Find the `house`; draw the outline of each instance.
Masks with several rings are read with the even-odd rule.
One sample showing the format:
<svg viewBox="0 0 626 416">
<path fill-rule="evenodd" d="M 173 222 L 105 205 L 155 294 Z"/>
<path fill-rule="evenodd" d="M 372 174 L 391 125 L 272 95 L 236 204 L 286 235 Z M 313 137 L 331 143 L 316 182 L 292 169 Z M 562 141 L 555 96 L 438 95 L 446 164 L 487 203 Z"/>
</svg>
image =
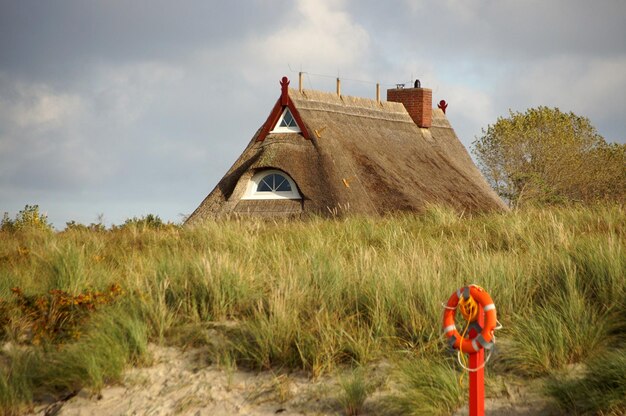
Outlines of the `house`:
<svg viewBox="0 0 626 416">
<path fill-rule="evenodd" d="M 460 211 L 471 212 L 506 210 L 506 206 L 490 187 L 457 137 L 441 108 L 432 109 L 432 91 L 416 83 L 415 88 L 396 88 L 387 90 L 387 101 L 381 101 L 377 85 L 377 100 L 340 95 L 339 79 L 336 93 L 289 88 L 289 80 L 284 76 L 281 81 L 281 94 L 265 122 L 230 169 L 188 219 L 186 223 L 194 223 L 206 218 L 229 216 L 298 217 L 305 213 L 328 214 L 355 214 L 378 215 L 401 211 L 423 211 L 429 204 L 442 204 Z"/>
</svg>

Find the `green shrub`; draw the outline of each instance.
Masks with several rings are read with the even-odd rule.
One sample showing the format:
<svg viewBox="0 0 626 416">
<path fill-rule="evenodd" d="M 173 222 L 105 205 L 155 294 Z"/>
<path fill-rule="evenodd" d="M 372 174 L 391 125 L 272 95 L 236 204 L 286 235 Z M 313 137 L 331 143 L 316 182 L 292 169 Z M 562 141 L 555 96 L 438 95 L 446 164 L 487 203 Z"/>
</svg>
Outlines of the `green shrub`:
<svg viewBox="0 0 626 416">
<path fill-rule="evenodd" d="M 102 232 L 106 231 L 106 227 L 101 221 L 97 223 L 90 223 L 89 225 L 85 225 L 72 220 L 73 221 L 66 222 L 66 226 L 65 231 L 91 232 Z"/>
<path fill-rule="evenodd" d="M 38 205 L 25 205 L 24 209 L 18 212 L 14 220 L 11 220 L 7 212 L 5 212 L 2 220 L 0 223 L 0 231 L 7 232 L 11 232 L 29 230 L 36 230 L 51 231 L 53 230 L 52 226 L 47 219 L 47 215 L 40 213 Z"/>
<path fill-rule="evenodd" d="M 126 220 L 119 228 L 122 229 L 130 227 L 133 227 L 141 229 L 159 229 L 169 224 L 164 224 L 158 215 L 148 214 L 139 218 L 135 217 Z"/>
</svg>

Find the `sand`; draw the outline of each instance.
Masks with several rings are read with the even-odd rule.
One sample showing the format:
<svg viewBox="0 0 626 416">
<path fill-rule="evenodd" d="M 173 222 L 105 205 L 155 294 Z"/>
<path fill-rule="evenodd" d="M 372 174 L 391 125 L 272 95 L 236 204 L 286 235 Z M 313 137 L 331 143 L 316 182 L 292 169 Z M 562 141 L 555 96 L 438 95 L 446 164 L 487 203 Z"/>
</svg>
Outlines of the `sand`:
<svg viewBox="0 0 626 416">
<path fill-rule="evenodd" d="M 106 387 L 99 392 L 83 390 L 67 400 L 36 408 L 34 413 L 42 415 L 84 416 L 91 415 L 171 415 L 175 414 L 224 416 L 229 415 L 316 415 L 337 414 L 339 409 L 333 390 L 337 385 L 327 379 L 311 380 L 305 373 L 278 374 L 270 372 L 249 372 L 206 363 L 207 351 L 199 349 L 185 351 L 174 348 L 150 346 L 150 353 L 153 358 L 150 367 L 128 369 L 120 384 Z"/>
<path fill-rule="evenodd" d="M 338 398 L 340 393 L 338 377 L 327 376 L 313 379 L 305 373 L 295 373 L 251 372 L 207 363 L 208 351 L 201 349 L 185 350 L 151 345 L 150 350 L 152 360 L 149 366 L 127 369 L 120 384 L 107 386 L 97 393 L 84 389 L 66 400 L 35 407 L 34 414 L 50 416 L 59 415 L 65 416 L 92 415 L 96 416 L 137 415 L 200 415 L 223 416 L 246 415 L 254 416 L 279 415 L 334 415 L 343 414 Z M 500 416 L 557 415 L 553 403 L 532 389 L 507 384 L 502 397 L 486 399 L 487 415 Z M 377 391 L 366 401 L 362 416 L 383 414 L 377 404 L 387 392 Z M 467 408 L 456 411 L 455 416 L 468 415 Z"/>
</svg>

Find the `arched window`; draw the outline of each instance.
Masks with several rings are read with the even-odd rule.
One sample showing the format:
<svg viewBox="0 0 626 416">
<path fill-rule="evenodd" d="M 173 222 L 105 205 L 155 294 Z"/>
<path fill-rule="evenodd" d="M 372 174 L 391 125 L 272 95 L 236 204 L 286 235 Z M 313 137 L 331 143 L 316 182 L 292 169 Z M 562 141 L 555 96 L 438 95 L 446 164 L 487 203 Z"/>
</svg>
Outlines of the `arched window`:
<svg viewBox="0 0 626 416">
<path fill-rule="evenodd" d="M 265 170 L 257 173 L 251 178 L 243 198 L 241 199 L 302 199 L 294 181 L 284 172 L 277 170 Z"/>
</svg>

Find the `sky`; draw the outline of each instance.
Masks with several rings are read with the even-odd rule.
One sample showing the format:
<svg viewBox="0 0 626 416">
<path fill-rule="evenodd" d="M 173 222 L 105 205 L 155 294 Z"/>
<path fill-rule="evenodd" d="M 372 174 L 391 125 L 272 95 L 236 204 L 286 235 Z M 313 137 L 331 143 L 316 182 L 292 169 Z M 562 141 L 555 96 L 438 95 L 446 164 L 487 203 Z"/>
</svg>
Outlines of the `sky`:
<svg viewBox="0 0 626 416">
<path fill-rule="evenodd" d="M 468 148 L 487 126 L 510 112 L 545 105 L 587 117 L 608 142 L 626 143 L 626 2 L 622 0 L 499 0 L 294 0 L 169 1 L 67 0 L 0 0 L 0 214 L 7 212 L 12 217 L 27 204 L 37 204 L 58 230 L 71 220 L 86 224 L 103 219 L 106 225 L 123 223 L 126 219 L 154 213 L 165 221 L 180 222 L 198 206 L 238 157 L 268 115 L 280 93 L 279 79 L 286 74 L 297 88 L 298 70 L 306 73 L 303 87 L 334 92 L 336 76 L 342 79 L 342 94 L 375 98 L 375 83 L 379 81 L 384 89 L 419 78 L 423 87 L 433 89 L 433 102 L 448 101 L 447 115 L 463 144 Z"/>
</svg>

